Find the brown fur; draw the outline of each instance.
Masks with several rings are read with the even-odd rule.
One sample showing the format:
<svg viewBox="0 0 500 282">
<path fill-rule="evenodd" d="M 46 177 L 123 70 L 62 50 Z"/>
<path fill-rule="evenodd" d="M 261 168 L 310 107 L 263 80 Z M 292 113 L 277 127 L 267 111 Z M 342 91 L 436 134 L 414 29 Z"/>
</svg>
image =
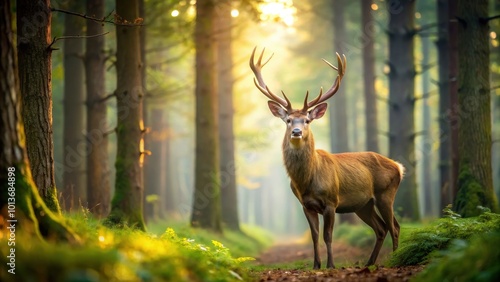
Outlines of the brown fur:
<svg viewBox="0 0 500 282">
<path fill-rule="evenodd" d="M 319 254 L 317 252 L 317 241 L 318 231 L 317 214 L 323 214 L 325 221 L 325 240 L 328 249 L 328 262 L 327 267 L 334 267 L 333 260 L 331 256 L 331 235 L 335 213 L 347 213 L 354 212 L 364 221 L 374 229 L 377 237 L 377 242 L 367 265 L 375 264 L 379 251 L 388 230 L 391 234 L 393 241 L 393 250 L 397 248 L 398 244 L 399 226 L 393 214 L 393 204 L 396 193 L 404 173 L 404 167 L 400 164 L 377 153 L 371 152 L 363 152 L 332 154 L 322 150 L 315 150 L 314 139 L 308 124 L 301 121 L 310 119 L 308 115 L 299 111 L 294 111 L 283 120 L 291 119 L 282 144 L 284 163 L 291 182 L 292 191 L 304 207 L 304 211 L 310 225 L 315 251 L 315 259 L 314 268 L 320 268 Z M 299 128 L 302 132 L 302 138 L 297 140 L 291 138 L 293 128 Z M 381 218 L 375 211 L 375 206 L 380 212 Z"/>
</svg>

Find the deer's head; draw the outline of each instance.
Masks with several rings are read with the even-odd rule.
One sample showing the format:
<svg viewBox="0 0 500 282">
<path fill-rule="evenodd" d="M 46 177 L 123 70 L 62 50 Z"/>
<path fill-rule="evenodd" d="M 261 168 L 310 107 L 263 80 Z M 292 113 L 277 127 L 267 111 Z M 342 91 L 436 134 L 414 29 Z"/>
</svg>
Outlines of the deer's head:
<svg viewBox="0 0 500 282">
<path fill-rule="evenodd" d="M 255 65 L 254 58 L 256 47 L 255 47 L 250 58 L 250 67 L 255 75 L 254 82 L 256 86 L 265 96 L 269 98 L 268 104 L 269 108 L 273 115 L 282 119 L 287 124 L 287 131 L 285 137 L 289 140 L 290 144 L 293 148 L 301 148 L 308 139 L 310 134 L 310 124 L 313 120 L 321 118 L 327 110 L 327 104 L 323 102 L 332 97 L 338 90 L 346 68 L 346 59 L 344 54 L 343 61 L 337 52 L 338 67 L 332 66 L 328 61 L 324 60 L 329 66 L 338 72 L 337 78 L 331 88 L 323 94 L 322 87 L 319 94 L 315 99 L 308 101 L 309 92 L 306 93 L 302 109 L 293 109 L 291 103 L 283 91 L 282 92 L 284 99 L 272 93 L 264 81 L 261 72 L 262 68 L 270 61 L 272 55 L 262 64 L 262 59 L 265 49 L 261 53 Z"/>
</svg>

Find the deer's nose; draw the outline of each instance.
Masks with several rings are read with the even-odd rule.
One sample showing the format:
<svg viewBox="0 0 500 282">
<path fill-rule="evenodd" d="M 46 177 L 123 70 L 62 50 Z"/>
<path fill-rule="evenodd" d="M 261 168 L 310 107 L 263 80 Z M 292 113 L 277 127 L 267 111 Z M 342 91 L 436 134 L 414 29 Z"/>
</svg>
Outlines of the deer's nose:
<svg viewBox="0 0 500 282">
<path fill-rule="evenodd" d="M 298 128 L 294 128 L 292 131 L 292 135 L 295 136 L 301 136 L 302 134 L 302 130 Z"/>
</svg>

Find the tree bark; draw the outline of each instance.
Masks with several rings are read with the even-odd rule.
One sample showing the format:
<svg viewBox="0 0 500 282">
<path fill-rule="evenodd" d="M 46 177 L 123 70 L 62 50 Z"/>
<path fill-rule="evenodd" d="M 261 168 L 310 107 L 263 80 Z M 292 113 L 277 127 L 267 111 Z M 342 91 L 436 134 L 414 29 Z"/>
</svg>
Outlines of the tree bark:
<svg viewBox="0 0 500 282">
<path fill-rule="evenodd" d="M 40 195 L 49 209 L 56 213 L 60 213 L 60 208 L 57 198 L 57 192 L 55 183 L 54 168 L 53 145 L 52 112 L 51 73 L 51 50 L 49 46 L 51 42 L 51 28 L 50 0 L 41 1 L 17 0 L 17 14 L 18 46 L 19 76 L 23 101 L 22 112 L 26 134 L 26 147 L 34 182 L 38 188 Z"/>
<path fill-rule="evenodd" d="M 196 148 L 195 157 L 195 186 L 191 219 L 191 226 L 222 232 L 221 221 L 220 182 L 220 173 L 218 131 L 217 101 L 216 54 L 216 40 L 214 36 L 215 8 L 216 2 L 212 0 L 197 0 L 196 5 L 196 24 L 195 28 L 196 66 L 196 137 L 195 144 Z"/>
<path fill-rule="evenodd" d="M 85 70 L 86 72 L 87 104 L 87 130 L 86 134 L 88 150 L 87 159 L 87 190 L 88 208 L 96 217 L 101 218 L 107 216 L 109 212 L 111 195 L 110 186 L 110 170 L 108 160 L 108 133 L 109 129 L 107 123 L 107 107 L 103 99 L 106 95 L 105 90 L 105 56 L 104 51 L 105 36 L 86 38 Z M 86 14 L 99 18 L 104 16 L 104 0 L 87 0 Z M 87 21 L 87 35 L 103 34 L 104 29 L 102 24 L 91 21 Z"/>
<path fill-rule="evenodd" d="M 415 170 L 416 167 L 415 156 L 414 95 L 414 82 L 416 74 L 414 60 L 414 41 L 415 27 L 414 23 L 415 5 L 415 0 L 404 0 L 397 3 L 388 3 L 388 7 L 390 15 L 388 30 L 389 42 L 389 96 L 390 110 L 389 114 L 390 120 L 389 124 L 390 154 L 391 158 L 397 160 L 405 165 L 407 172 L 400 186 L 396 197 L 395 208 L 399 215 L 414 220 L 418 220 L 420 216 L 419 212 Z"/>
<path fill-rule="evenodd" d="M 458 32 L 457 9 L 457 5 L 458 1 L 454 0 L 448 0 L 448 15 L 449 19 L 448 23 L 449 47 L 449 84 L 450 114 L 449 120 L 451 133 L 450 146 L 451 144 L 451 178 L 450 183 L 451 187 L 450 191 L 452 201 L 456 198 L 457 193 L 458 169 L 458 126 L 458 81 L 457 83 L 458 75 Z"/>
<path fill-rule="evenodd" d="M 232 39 L 231 34 L 232 19 L 231 14 L 231 6 L 229 0 L 220 6 L 217 19 L 218 51 L 219 58 L 217 68 L 218 75 L 219 117 L 219 123 L 220 157 L 221 189 L 222 219 L 225 226 L 233 230 L 240 230 L 237 200 L 236 173 L 235 160 L 233 122 L 234 111 L 233 106 L 233 86 L 234 80 L 232 72 L 233 66 L 231 43 Z"/>
<path fill-rule="evenodd" d="M 84 64 L 83 60 L 84 50 L 84 40 L 76 39 L 64 40 L 64 91 L 63 106 L 64 110 L 63 141 L 63 163 L 64 167 L 63 174 L 63 204 L 66 211 L 74 210 L 79 210 L 80 204 L 87 208 L 87 198 L 85 186 L 85 174 L 84 174 L 87 151 L 86 145 L 83 134 L 85 126 L 84 97 Z M 71 36 L 84 35 L 84 18 L 66 14 L 64 22 L 64 36 Z M 65 8 L 70 11 L 79 12 L 83 12 L 84 6 L 82 1 L 68 1 Z"/>
<path fill-rule="evenodd" d="M 78 244 L 79 239 L 62 221 L 60 216 L 50 210 L 39 195 L 32 177 L 25 146 L 25 137 L 21 113 L 21 104 L 22 98 L 20 94 L 15 44 L 13 37 L 12 20 L 10 1 L 1 1 L 0 6 L 0 48 L 2 56 L 0 62 L 0 110 L 0 132 L 0 147 L 2 151 L 0 155 L 0 187 L 1 192 L 0 197 L 0 216 L 6 220 L 8 224 L 23 232 L 30 233 L 32 237 L 40 238 L 45 237 L 49 239 L 63 240 Z M 26 6 L 18 5 L 17 11 Z"/>
<path fill-rule="evenodd" d="M 450 151 L 451 143 L 449 116 L 451 110 L 449 94 L 450 88 L 449 55 L 448 55 L 450 46 L 449 41 L 448 30 L 449 26 L 448 7 L 449 0 L 437 0 L 437 7 L 438 37 L 436 42 L 438 54 L 439 76 L 439 111 L 440 115 L 439 120 L 440 134 L 439 161 L 440 189 L 440 211 L 453 201 L 451 195 L 451 149 Z"/>
<path fill-rule="evenodd" d="M 493 189 L 491 158 L 491 110 L 489 74 L 489 29 L 488 22 L 480 19 L 488 17 L 488 0 L 468 1 L 458 0 L 458 48 L 459 66 L 458 87 L 459 117 L 458 138 L 459 160 L 458 194 L 455 201 L 457 210 L 463 217 L 476 216 L 482 212 L 476 206 L 483 206 L 494 211 L 498 210 L 498 204 Z"/>
<path fill-rule="evenodd" d="M 363 62 L 363 74 L 365 105 L 366 144 L 366 150 L 370 151 L 379 152 L 378 135 L 377 106 L 377 102 L 375 88 L 375 51 L 374 46 L 375 44 L 374 31 L 366 29 L 370 26 L 373 26 L 374 19 L 372 15 L 371 6 L 374 0 L 362 0 L 361 4 L 362 12 L 362 31 L 366 37 L 362 52 Z"/>
<path fill-rule="evenodd" d="M 142 63 L 140 57 L 140 49 L 139 26 L 126 26 L 116 25 L 117 47 L 117 60 L 116 64 L 117 74 L 117 87 L 116 91 L 117 101 L 117 156 L 115 164 L 116 172 L 115 194 L 112 201 L 110 214 L 107 219 L 108 224 L 121 226 L 126 225 L 145 231 L 143 215 L 143 194 L 144 190 L 142 170 L 144 154 L 143 149 L 143 138 L 144 127 L 142 117 L 142 110 L 143 88 L 141 76 Z M 116 7 L 117 14 L 120 21 L 135 22 L 138 18 L 138 0 L 116 0 Z"/>
<path fill-rule="evenodd" d="M 346 86 L 344 83 L 335 95 L 336 96 L 335 101 L 330 104 L 329 111 L 330 137 L 330 142 L 331 152 L 334 153 L 349 152 L 349 140 L 348 136 L 349 132 L 349 127 L 347 111 L 347 97 Z M 344 0 L 336 0 L 332 2 L 333 21 L 332 21 L 334 37 L 334 52 L 338 52 L 340 54 L 345 54 L 348 50 L 344 47 L 347 40 L 346 35 L 346 22 L 344 17 L 346 4 Z M 340 214 L 340 222 L 356 223 L 356 216 L 353 214 Z"/>
</svg>

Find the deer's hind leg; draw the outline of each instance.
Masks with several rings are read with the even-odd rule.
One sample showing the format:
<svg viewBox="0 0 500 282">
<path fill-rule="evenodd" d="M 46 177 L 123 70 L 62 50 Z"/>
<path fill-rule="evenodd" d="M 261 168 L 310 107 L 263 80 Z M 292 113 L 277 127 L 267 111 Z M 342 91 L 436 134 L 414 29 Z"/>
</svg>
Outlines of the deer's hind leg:
<svg viewBox="0 0 500 282">
<path fill-rule="evenodd" d="M 376 242 L 373 250 L 367 263 L 366 264 L 367 266 L 375 264 L 377 258 L 387 233 L 387 229 L 384 222 L 376 212 L 375 209 L 374 200 L 372 199 L 364 206 L 359 210 L 355 212 L 362 220 L 374 230 L 376 237 Z"/>
<path fill-rule="evenodd" d="M 395 195 L 381 194 L 383 195 L 375 195 L 376 199 L 376 206 L 391 236 L 393 245 L 393 251 L 395 251 L 398 247 L 400 226 L 395 217 L 393 209 L 394 199 Z"/>
</svg>

